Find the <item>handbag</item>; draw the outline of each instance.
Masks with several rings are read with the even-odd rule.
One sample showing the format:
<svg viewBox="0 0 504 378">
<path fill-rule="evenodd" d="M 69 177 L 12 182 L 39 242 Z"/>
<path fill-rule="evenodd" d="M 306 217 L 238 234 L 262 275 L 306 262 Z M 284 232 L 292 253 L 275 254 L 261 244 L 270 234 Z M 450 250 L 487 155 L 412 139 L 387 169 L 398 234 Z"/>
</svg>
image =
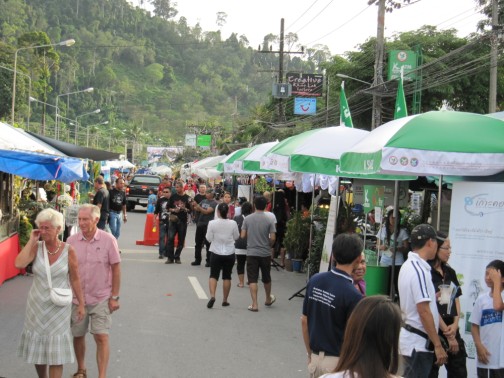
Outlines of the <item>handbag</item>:
<svg viewBox="0 0 504 378">
<path fill-rule="evenodd" d="M 73 294 L 71 289 L 63 288 L 53 288 L 52 283 L 49 263 L 48 259 L 48 255 L 45 249 L 45 243 L 43 243 L 42 246 L 47 277 L 50 293 L 50 298 L 53 303 L 58 306 L 66 306 L 72 304 Z"/>
<path fill-rule="evenodd" d="M 169 217 L 169 222 L 172 223 L 177 223 L 179 220 L 178 216 L 174 214 L 171 214 L 170 212 Z"/>
</svg>

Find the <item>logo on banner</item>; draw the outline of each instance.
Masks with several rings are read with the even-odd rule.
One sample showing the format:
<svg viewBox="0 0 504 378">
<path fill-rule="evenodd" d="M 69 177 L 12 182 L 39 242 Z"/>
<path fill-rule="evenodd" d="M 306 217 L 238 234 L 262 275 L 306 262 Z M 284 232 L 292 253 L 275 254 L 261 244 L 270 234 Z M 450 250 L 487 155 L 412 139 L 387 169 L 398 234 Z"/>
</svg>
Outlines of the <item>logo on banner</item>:
<svg viewBox="0 0 504 378">
<path fill-rule="evenodd" d="M 489 193 L 481 193 L 483 194 L 478 194 L 472 197 L 468 196 L 464 198 L 464 210 L 470 215 L 482 217 L 489 214 L 501 212 L 504 212 L 504 198 L 489 198 Z"/>
<path fill-rule="evenodd" d="M 294 114 L 299 115 L 316 114 L 316 98 L 295 98 L 294 109 Z"/>
</svg>

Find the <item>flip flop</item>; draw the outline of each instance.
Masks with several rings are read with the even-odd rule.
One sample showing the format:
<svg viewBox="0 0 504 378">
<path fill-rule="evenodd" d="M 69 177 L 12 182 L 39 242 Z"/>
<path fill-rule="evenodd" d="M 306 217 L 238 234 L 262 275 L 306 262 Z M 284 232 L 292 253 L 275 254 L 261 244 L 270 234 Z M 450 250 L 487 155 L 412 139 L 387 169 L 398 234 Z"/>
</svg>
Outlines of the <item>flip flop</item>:
<svg viewBox="0 0 504 378">
<path fill-rule="evenodd" d="M 244 285 L 239 283 L 238 282 L 237 287 L 242 288 L 244 287 Z"/>
<path fill-rule="evenodd" d="M 211 309 L 213 306 L 215 302 L 215 298 L 213 297 L 212 297 L 207 304 L 207 308 Z"/>
<path fill-rule="evenodd" d="M 224 301 L 223 303 L 222 301 L 222 306 L 225 307 L 230 305 L 230 303 L 226 301 Z"/>
<path fill-rule="evenodd" d="M 270 303 L 265 303 L 265 307 L 266 306 L 270 307 L 276 300 L 276 299 L 275 295 L 271 294 L 270 297 Z"/>
<path fill-rule="evenodd" d="M 251 304 L 250 306 L 249 304 L 248 309 L 249 311 L 254 312 L 258 312 L 258 309 L 254 309 Z"/>
</svg>

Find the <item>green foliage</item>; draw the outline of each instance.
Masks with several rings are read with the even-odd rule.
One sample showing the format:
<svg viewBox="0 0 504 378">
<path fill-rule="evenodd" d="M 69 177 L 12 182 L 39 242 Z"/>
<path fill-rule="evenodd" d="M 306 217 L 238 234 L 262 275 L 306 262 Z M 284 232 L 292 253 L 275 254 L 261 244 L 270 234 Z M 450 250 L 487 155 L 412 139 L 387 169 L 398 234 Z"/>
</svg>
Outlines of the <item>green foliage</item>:
<svg viewBox="0 0 504 378">
<path fill-rule="evenodd" d="M 24 215 L 20 217 L 19 228 L 19 237 L 20 247 L 23 248 L 28 242 L 30 238 L 31 231 L 33 230 L 33 227 L 30 221 L 26 215 Z"/>
<path fill-rule="evenodd" d="M 308 252 L 309 247 L 310 225 L 310 219 L 303 216 L 302 212 L 295 212 L 287 223 L 286 226 L 286 231 L 284 239 L 284 245 L 287 251 L 293 259 L 303 259 Z"/>
</svg>

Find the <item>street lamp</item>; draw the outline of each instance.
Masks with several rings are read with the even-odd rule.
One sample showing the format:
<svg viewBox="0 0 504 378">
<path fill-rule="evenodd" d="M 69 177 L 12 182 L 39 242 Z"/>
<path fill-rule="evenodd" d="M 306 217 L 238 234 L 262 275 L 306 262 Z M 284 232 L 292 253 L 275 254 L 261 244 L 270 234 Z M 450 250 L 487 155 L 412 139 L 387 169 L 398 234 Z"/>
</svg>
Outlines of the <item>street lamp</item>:
<svg viewBox="0 0 504 378">
<path fill-rule="evenodd" d="M 57 95 L 56 98 L 56 106 L 58 106 L 59 97 L 64 96 L 68 96 L 74 94 L 82 93 L 87 92 L 91 92 L 95 91 L 93 87 L 90 87 L 83 90 L 76 91 L 62 94 Z M 58 125 L 57 121 L 58 117 L 58 107 L 56 110 L 56 139 L 58 139 L 59 133 Z"/>
<path fill-rule="evenodd" d="M 68 40 L 62 41 L 58 43 L 55 43 L 43 45 L 30 46 L 18 48 L 15 52 L 14 56 L 13 81 L 12 96 L 11 119 L 12 125 L 14 125 L 15 108 L 16 86 L 17 59 L 17 55 L 19 51 L 29 49 L 34 49 L 46 47 L 57 46 L 71 46 L 76 42 L 73 38 Z"/>
<path fill-rule="evenodd" d="M 372 83 L 367 82 L 360 79 L 359 79 L 343 74 L 338 73 L 335 75 L 341 78 L 348 79 L 360 82 L 365 84 L 369 86 L 372 86 Z"/>
<path fill-rule="evenodd" d="M 104 122 L 92 125 L 87 126 L 86 129 L 86 147 L 89 147 L 89 129 L 94 126 L 105 125 L 109 123 L 109 121 L 104 121 Z"/>
<path fill-rule="evenodd" d="M 29 103 L 33 102 L 37 102 L 43 104 L 47 106 L 56 108 L 57 111 L 57 106 L 41 101 L 35 98 L 30 96 L 29 99 Z M 45 135 L 45 132 L 43 128 L 42 131 L 42 135 Z M 45 114 L 44 117 L 43 119 L 45 119 Z M 44 122 L 43 123 L 44 125 Z"/>
<path fill-rule="evenodd" d="M 68 124 L 71 126 L 77 127 L 77 122 L 76 120 L 61 116 L 62 115 L 58 114 L 58 119 L 63 119 L 69 121 Z M 67 142 L 68 142 L 70 138 L 69 133 L 70 135 L 70 131 L 68 127 L 67 134 Z"/>
</svg>

